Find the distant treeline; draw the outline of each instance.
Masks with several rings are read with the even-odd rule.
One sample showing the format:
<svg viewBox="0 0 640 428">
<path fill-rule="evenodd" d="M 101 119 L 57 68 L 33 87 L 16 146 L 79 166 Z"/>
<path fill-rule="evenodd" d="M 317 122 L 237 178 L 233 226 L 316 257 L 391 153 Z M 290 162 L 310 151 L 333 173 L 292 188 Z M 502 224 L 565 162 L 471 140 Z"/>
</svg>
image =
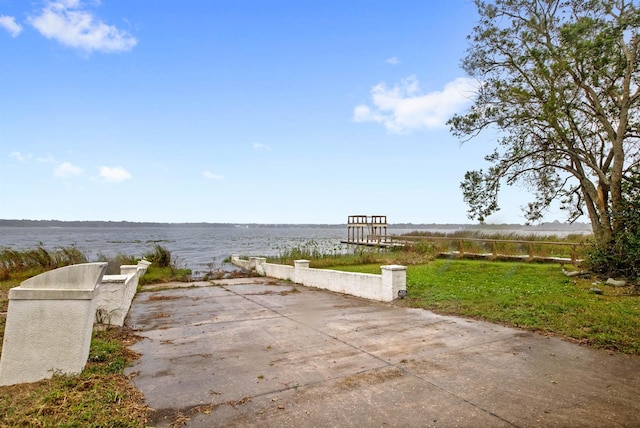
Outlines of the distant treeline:
<svg viewBox="0 0 640 428">
<path fill-rule="evenodd" d="M 130 227 L 218 227 L 223 228 L 246 227 L 251 228 L 255 227 L 288 228 L 294 227 L 333 228 L 346 228 L 346 223 L 342 224 L 269 224 L 247 223 L 240 224 L 236 223 L 209 223 L 205 222 L 195 223 L 166 223 L 144 222 L 112 221 L 71 221 L 49 220 L 20 220 L 0 219 L 0 227 Z M 520 229 L 536 231 L 566 231 L 587 232 L 591 230 L 590 225 L 585 223 L 562 223 L 558 221 L 531 226 L 526 226 L 519 224 L 435 224 L 393 223 L 388 225 L 389 229 L 416 229 L 471 230 L 475 229 L 490 230 L 507 230 Z"/>
</svg>

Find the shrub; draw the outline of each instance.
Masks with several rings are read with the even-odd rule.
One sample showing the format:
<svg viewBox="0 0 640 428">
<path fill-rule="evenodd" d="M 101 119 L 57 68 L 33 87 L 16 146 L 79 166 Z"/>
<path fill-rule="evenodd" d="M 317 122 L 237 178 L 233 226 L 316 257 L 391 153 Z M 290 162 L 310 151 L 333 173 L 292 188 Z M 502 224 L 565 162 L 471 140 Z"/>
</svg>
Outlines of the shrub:
<svg viewBox="0 0 640 428">
<path fill-rule="evenodd" d="M 103 262 L 107 262 L 106 274 L 111 275 L 120 273 L 120 267 L 123 265 L 136 265 L 139 261 L 133 256 L 127 255 L 120 253 L 117 254 L 113 257 L 109 257 L 102 253 L 98 253 L 97 257 L 97 261 Z"/>
<path fill-rule="evenodd" d="M 595 272 L 611 276 L 619 276 L 631 279 L 640 279 L 640 172 L 636 170 L 631 175 L 623 184 L 623 193 L 625 200 L 625 208 L 620 212 L 612 215 L 622 219 L 623 228 L 615 233 L 610 241 L 601 243 L 595 243 L 588 256 L 588 268 Z"/>
<path fill-rule="evenodd" d="M 637 227 L 635 230 L 629 230 L 616 234 L 610 242 L 594 245 L 588 255 L 587 267 L 592 271 L 599 274 L 616 277 L 623 277 L 636 280 L 640 278 L 640 231 Z"/>
<path fill-rule="evenodd" d="M 171 254 L 169 250 L 158 244 L 157 243 L 154 247 L 153 251 L 148 253 L 144 255 L 144 258 L 152 263 L 157 267 L 170 267 L 172 263 Z"/>
</svg>

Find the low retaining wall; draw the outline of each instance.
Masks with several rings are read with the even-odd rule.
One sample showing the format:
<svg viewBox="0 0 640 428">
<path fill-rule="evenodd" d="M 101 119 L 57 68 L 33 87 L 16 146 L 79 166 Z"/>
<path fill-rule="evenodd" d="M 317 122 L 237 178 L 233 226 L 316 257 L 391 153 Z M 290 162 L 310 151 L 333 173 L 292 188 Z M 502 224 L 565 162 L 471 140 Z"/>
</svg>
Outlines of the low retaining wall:
<svg viewBox="0 0 640 428">
<path fill-rule="evenodd" d="M 69 374 L 82 372 L 88 358 L 99 285 L 108 263 L 87 263 L 60 268 L 40 274 L 23 282 L 19 286 L 9 290 L 9 301 L 0 366 L 0 385 L 8 385 L 31 382 L 51 377 L 55 373 Z"/>
<path fill-rule="evenodd" d="M 385 302 L 389 302 L 399 297 L 399 294 L 406 295 L 406 267 L 398 265 L 381 266 L 382 274 L 378 275 L 309 268 L 309 260 L 296 260 L 293 266 L 266 263 L 266 258 L 251 257 L 247 260 L 243 260 L 237 255 L 232 255 L 232 264 L 248 270 L 255 270 L 258 274 L 274 278 L 288 280 L 303 285 Z"/>
<path fill-rule="evenodd" d="M 123 265 L 121 266 L 119 275 L 104 275 L 98 289 L 96 316 L 95 323 L 102 324 L 123 326 L 127 315 L 136 292 L 140 277 L 142 277 L 151 263 L 145 260 L 140 260 L 137 265 Z"/>
<path fill-rule="evenodd" d="M 39 381 L 55 374 L 71 374 L 80 373 L 86 364 L 95 320 L 122 326 L 136 291 L 139 279 L 146 271 L 150 263 L 144 260 L 135 265 L 122 265 L 120 275 L 104 275 L 108 264 L 104 262 L 73 265 L 46 272 L 24 281 L 9 291 L 9 302 L 0 365 L 0 386 Z"/>
</svg>

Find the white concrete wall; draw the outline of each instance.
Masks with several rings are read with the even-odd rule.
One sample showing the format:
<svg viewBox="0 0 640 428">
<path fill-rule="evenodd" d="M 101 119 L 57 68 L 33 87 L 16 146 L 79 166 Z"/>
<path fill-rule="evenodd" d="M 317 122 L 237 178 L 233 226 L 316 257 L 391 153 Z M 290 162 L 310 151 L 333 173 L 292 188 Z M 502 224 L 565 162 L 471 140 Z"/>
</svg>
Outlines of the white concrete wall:
<svg viewBox="0 0 640 428">
<path fill-rule="evenodd" d="M 375 300 L 388 302 L 398 298 L 398 290 L 406 290 L 406 267 L 397 265 L 383 266 L 381 275 L 346 272 L 322 269 L 315 269 L 309 268 L 309 262 L 305 260 L 296 260 L 293 266 L 282 265 L 266 263 L 264 258 L 251 258 L 247 261 L 241 259 L 237 256 L 232 256 L 232 263 L 246 269 L 255 269 L 258 274 L 279 279 L 291 280 L 296 283 L 311 287 L 318 288 Z"/>
<path fill-rule="evenodd" d="M 96 307 L 97 288 L 106 270 L 107 263 L 88 263 L 64 267 L 41 274 L 25 281 L 9 291 L 9 301 L 0 366 L 0 385 L 7 385 L 32 382 L 51 377 L 54 373 L 69 374 L 82 372 L 88 358 Z"/>
<path fill-rule="evenodd" d="M 239 255 L 232 255 L 231 263 L 246 270 L 255 270 L 260 275 L 275 278 L 294 281 L 294 266 L 266 263 L 266 258 L 258 257 L 250 257 L 246 260 L 241 259 Z"/>
<path fill-rule="evenodd" d="M 259 275 L 286 280 L 294 281 L 295 277 L 295 270 L 294 266 L 266 263 L 266 258 L 250 257 L 249 259 L 250 263 L 249 264 Z"/>
<path fill-rule="evenodd" d="M 232 255 L 231 262 L 235 265 L 240 267 L 246 270 L 251 270 L 256 267 L 255 266 L 255 265 L 252 267 L 249 260 L 245 260 L 241 259 L 239 255 Z"/>
<path fill-rule="evenodd" d="M 104 275 L 102 279 L 97 297 L 96 323 L 120 326 L 123 326 L 127 315 L 136 292 L 140 277 L 142 277 L 151 263 L 145 260 L 141 260 L 137 265 L 121 265 L 121 275 Z"/>
</svg>

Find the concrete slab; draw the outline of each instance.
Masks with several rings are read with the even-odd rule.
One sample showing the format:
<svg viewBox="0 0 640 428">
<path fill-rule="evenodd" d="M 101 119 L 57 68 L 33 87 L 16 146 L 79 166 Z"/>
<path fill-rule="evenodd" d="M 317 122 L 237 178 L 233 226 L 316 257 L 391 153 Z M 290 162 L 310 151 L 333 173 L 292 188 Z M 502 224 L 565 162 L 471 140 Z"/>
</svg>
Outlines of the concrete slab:
<svg viewBox="0 0 640 428">
<path fill-rule="evenodd" d="M 143 355 L 127 372 L 155 410 L 153 426 L 167 427 L 179 421 L 190 427 L 235 426 L 391 426 L 450 427 L 556 426 L 565 427 L 639 426 L 640 358 L 600 351 L 520 330 L 360 299 L 285 283 L 250 279 L 209 287 L 197 287 L 141 293 L 134 300 L 127 323 L 146 338 L 131 347 Z"/>
</svg>

